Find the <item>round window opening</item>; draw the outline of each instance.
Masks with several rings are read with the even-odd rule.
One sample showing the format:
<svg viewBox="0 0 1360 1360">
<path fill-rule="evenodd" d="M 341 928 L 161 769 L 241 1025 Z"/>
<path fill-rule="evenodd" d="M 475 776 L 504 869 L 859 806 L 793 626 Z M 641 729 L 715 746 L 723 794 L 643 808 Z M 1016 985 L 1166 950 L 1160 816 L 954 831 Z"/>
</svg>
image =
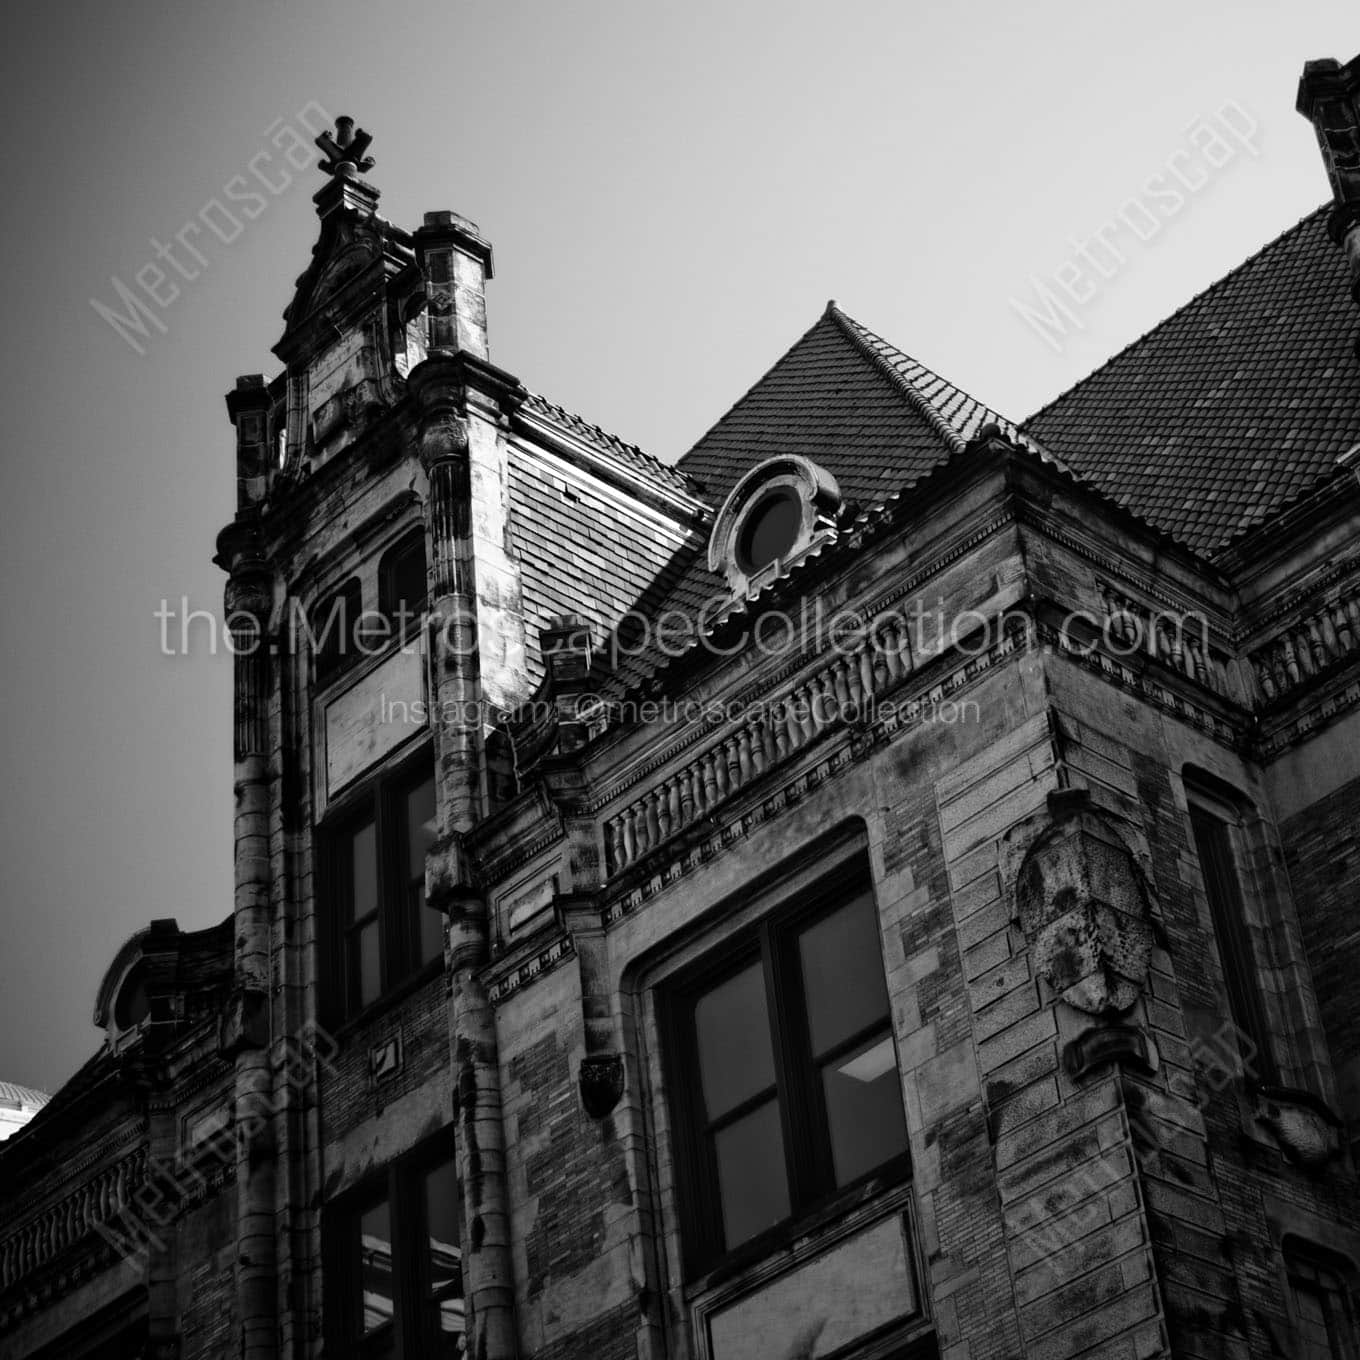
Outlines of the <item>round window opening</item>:
<svg viewBox="0 0 1360 1360">
<path fill-rule="evenodd" d="M 133 970 L 122 986 L 115 1005 L 115 1024 L 120 1031 L 126 1031 L 136 1026 L 149 1015 L 150 1010 L 144 975 L 139 968 Z"/>
<path fill-rule="evenodd" d="M 791 488 L 782 487 L 770 491 L 750 509 L 740 530 L 735 553 L 741 568 L 748 573 L 754 573 L 780 558 L 787 556 L 795 545 L 802 527 L 803 505 L 800 496 Z"/>
</svg>

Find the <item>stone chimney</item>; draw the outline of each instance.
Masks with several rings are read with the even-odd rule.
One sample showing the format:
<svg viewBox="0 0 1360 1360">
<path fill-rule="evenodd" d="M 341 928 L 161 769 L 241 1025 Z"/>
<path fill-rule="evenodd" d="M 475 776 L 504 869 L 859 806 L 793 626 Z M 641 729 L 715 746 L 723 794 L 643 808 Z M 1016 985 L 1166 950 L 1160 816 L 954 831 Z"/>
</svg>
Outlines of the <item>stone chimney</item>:
<svg viewBox="0 0 1360 1360">
<path fill-rule="evenodd" d="M 1343 65 L 1332 58 L 1306 62 L 1298 90 L 1296 109 L 1314 124 L 1335 204 L 1327 225 L 1334 240 L 1344 249 L 1351 269 L 1353 295 L 1360 301 L 1360 55 Z"/>
<path fill-rule="evenodd" d="M 413 235 L 428 305 L 428 345 L 431 353 L 461 351 L 485 360 L 488 355 L 485 297 L 485 283 L 492 275 L 492 246 L 482 238 L 476 224 L 451 211 L 426 212 L 422 226 Z"/>
<path fill-rule="evenodd" d="M 548 691 L 558 711 L 558 749 L 564 753 L 576 750 L 589 739 L 588 725 L 581 717 L 580 702 L 589 696 L 592 656 L 591 628 L 588 621 L 575 613 L 550 617 L 539 631 L 540 647 L 548 682 Z"/>
<path fill-rule="evenodd" d="M 228 413 L 236 431 L 237 511 L 245 510 L 262 500 L 267 490 L 272 461 L 269 434 L 269 416 L 271 399 L 261 374 L 238 376 L 235 388 L 226 395 Z"/>
</svg>

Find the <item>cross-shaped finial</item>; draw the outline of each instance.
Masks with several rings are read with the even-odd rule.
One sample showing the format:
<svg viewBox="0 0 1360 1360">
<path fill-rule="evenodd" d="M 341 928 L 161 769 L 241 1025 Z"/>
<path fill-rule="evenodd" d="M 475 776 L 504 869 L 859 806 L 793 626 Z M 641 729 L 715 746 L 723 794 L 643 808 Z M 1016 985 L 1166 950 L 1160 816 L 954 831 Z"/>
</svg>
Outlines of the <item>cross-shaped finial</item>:
<svg viewBox="0 0 1360 1360">
<path fill-rule="evenodd" d="M 351 167 L 347 173 L 364 173 L 371 169 L 375 163 L 373 158 L 364 155 L 371 141 L 371 135 L 355 127 L 353 118 L 341 116 L 336 119 L 336 131 L 334 136 L 325 131 L 315 138 L 315 143 L 327 157 L 320 164 L 321 171 L 333 176 L 346 173 L 345 167 Z"/>
</svg>

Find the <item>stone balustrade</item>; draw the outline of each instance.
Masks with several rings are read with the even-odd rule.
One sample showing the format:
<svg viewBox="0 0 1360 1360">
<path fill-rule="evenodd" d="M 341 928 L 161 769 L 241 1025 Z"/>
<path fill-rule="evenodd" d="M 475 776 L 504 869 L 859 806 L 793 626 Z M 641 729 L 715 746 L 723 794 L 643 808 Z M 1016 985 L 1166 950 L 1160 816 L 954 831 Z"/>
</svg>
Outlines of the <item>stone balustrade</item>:
<svg viewBox="0 0 1360 1360">
<path fill-rule="evenodd" d="M 1114 650 L 1128 656 L 1141 653 L 1162 662 L 1215 692 L 1226 696 L 1232 693 L 1226 656 L 1209 647 L 1207 619 L 1198 612 L 1183 613 L 1171 610 L 1153 612 L 1146 606 L 1102 582 L 1100 588 L 1104 610 L 1106 640 Z"/>
<path fill-rule="evenodd" d="M 1360 589 L 1353 588 L 1350 592 L 1296 620 L 1268 643 L 1251 654 L 1250 659 L 1260 694 L 1268 702 L 1286 693 L 1335 663 L 1360 651 Z"/>
<path fill-rule="evenodd" d="M 103 1168 L 91 1179 L 0 1240 L 0 1293 L 7 1290 L 81 1240 L 99 1225 L 113 1219 L 127 1207 L 146 1174 L 146 1149 L 140 1147 L 117 1162 Z"/>
<path fill-rule="evenodd" d="M 635 800 L 604 822 L 606 862 L 610 875 L 626 868 L 700 819 L 769 770 L 787 760 L 826 731 L 862 714 L 871 702 L 902 679 L 911 668 L 907 619 L 895 618 L 878 627 L 853 648 L 840 649 L 815 670 L 774 699 L 759 701 L 720 738 L 650 787 Z"/>
</svg>

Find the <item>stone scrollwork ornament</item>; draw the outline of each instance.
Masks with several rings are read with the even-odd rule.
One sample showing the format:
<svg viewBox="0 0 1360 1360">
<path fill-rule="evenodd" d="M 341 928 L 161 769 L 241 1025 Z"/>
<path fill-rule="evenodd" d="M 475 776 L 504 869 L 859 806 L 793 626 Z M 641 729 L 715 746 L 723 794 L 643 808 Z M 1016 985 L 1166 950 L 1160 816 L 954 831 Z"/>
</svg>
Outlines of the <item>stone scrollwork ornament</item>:
<svg viewBox="0 0 1360 1360">
<path fill-rule="evenodd" d="M 1146 984 L 1153 939 L 1152 915 L 1142 876 L 1131 854 L 1099 816 L 1081 811 L 1042 834 L 1029 849 L 1015 885 L 1018 917 L 1032 950 L 1036 972 L 1059 998 L 1079 1011 L 1104 1018 L 1124 1015 L 1134 1006 Z"/>
</svg>

